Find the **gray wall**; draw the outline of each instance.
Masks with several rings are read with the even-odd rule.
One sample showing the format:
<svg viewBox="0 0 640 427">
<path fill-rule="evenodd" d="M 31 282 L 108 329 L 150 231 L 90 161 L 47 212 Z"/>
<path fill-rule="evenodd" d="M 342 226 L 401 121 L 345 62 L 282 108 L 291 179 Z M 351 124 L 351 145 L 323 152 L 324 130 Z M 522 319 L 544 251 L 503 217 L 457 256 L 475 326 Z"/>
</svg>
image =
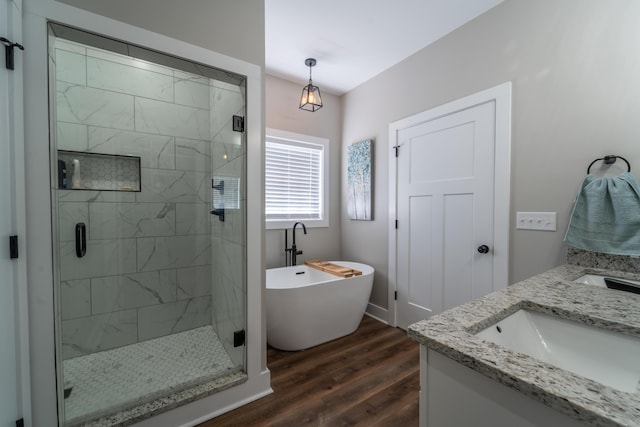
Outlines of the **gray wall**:
<svg viewBox="0 0 640 427">
<path fill-rule="evenodd" d="M 311 259 L 341 260 L 340 243 L 340 175 L 341 127 L 342 121 L 341 98 L 322 91 L 323 108 L 313 113 L 298 109 L 299 101 L 304 83 L 296 84 L 267 74 L 265 81 L 265 117 L 266 127 L 296 133 L 330 139 L 329 211 L 329 228 L 308 228 L 308 234 L 296 233 L 296 244 L 304 253 L 298 259 L 299 264 Z M 266 230 L 266 268 L 285 266 L 284 251 L 284 230 Z M 304 66 L 303 58 L 300 66 Z M 320 67 L 316 72 L 320 73 Z"/>
<path fill-rule="evenodd" d="M 187 2 L 175 1 L 140 0 L 133 1 L 125 0 L 56 0 L 64 3 L 107 17 L 215 51 L 248 62 L 264 66 L 264 0 L 192 0 Z"/>
<path fill-rule="evenodd" d="M 341 246 L 344 259 L 362 260 L 373 265 L 377 270 L 371 302 L 383 308 L 388 307 L 387 295 L 388 273 L 387 247 L 388 202 L 389 123 L 507 81 L 513 81 L 512 128 L 512 178 L 510 240 L 510 284 L 564 263 L 566 250 L 562 240 L 567 226 L 573 199 L 591 161 L 606 154 L 618 154 L 628 159 L 635 168 L 640 167 L 640 148 L 637 122 L 640 115 L 640 25 L 640 2 L 633 0 L 602 1 L 598 0 L 507 0 L 500 5 L 343 96 L 343 166 L 347 145 L 366 138 L 375 138 L 375 220 L 371 222 L 350 221 L 346 214 L 346 201 L 343 196 Z M 515 230 L 515 211 L 552 211 L 558 213 L 558 232 Z M 343 178 L 343 195 L 346 186 Z"/>
</svg>

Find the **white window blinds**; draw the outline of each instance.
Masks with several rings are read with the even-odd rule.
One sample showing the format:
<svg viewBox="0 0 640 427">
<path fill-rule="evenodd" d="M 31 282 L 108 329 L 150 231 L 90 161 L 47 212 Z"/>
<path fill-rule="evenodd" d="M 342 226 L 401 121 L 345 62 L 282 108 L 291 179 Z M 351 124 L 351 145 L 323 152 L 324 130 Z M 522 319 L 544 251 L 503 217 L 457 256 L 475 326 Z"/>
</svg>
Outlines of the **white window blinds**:
<svg viewBox="0 0 640 427">
<path fill-rule="evenodd" d="M 265 212 L 267 221 L 298 220 L 323 220 L 324 212 L 323 206 L 324 202 L 323 178 L 324 145 L 295 141 L 267 138 L 265 150 Z"/>
</svg>

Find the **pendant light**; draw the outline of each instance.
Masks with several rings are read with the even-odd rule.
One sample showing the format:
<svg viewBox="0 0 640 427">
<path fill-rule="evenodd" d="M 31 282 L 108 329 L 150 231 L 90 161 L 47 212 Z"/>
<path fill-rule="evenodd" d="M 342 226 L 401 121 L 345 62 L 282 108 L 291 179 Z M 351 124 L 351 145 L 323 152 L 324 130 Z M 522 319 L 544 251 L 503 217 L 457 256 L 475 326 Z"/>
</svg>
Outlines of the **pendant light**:
<svg viewBox="0 0 640 427">
<path fill-rule="evenodd" d="M 311 73 L 311 68 L 316 65 L 317 61 L 313 58 L 309 58 L 305 60 L 305 65 L 309 66 L 309 84 L 303 88 L 302 95 L 299 108 L 303 110 L 314 112 L 323 107 L 320 91 L 320 89 L 312 84 Z"/>
</svg>

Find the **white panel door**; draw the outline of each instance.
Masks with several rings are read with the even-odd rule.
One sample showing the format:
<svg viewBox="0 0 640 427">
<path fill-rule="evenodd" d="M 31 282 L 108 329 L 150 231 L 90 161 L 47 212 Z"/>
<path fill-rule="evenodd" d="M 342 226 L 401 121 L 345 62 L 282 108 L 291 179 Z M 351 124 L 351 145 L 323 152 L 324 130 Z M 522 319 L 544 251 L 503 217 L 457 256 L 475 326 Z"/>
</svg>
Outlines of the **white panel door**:
<svg viewBox="0 0 640 427">
<path fill-rule="evenodd" d="M 14 272 L 14 261 L 10 259 L 9 248 L 9 238 L 14 232 L 13 220 L 14 208 L 13 180 L 12 173 L 14 169 L 12 164 L 14 143 L 12 129 L 13 124 L 11 110 L 14 106 L 13 91 L 10 86 L 13 82 L 8 74 L 15 71 L 10 71 L 5 68 L 5 52 L 4 45 L 0 45 L 0 344 L 0 427 L 16 426 L 16 419 L 21 418 L 19 402 L 21 390 L 19 386 L 20 376 L 18 357 L 19 352 L 18 343 L 19 334 L 16 320 L 18 299 L 17 281 Z M 0 1 L 0 37 L 11 39 L 11 20 L 14 13 L 14 4 L 9 1 Z"/>
<path fill-rule="evenodd" d="M 397 284 L 396 323 L 402 328 L 442 311 L 486 294 L 493 290 L 492 250 L 493 246 L 494 198 L 495 100 L 446 114 L 400 130 L 397 135 L 399 150 L 397 162 Z M 485 254 L 478 250 L 483 244 L 489 249 Z"/>
</svg>

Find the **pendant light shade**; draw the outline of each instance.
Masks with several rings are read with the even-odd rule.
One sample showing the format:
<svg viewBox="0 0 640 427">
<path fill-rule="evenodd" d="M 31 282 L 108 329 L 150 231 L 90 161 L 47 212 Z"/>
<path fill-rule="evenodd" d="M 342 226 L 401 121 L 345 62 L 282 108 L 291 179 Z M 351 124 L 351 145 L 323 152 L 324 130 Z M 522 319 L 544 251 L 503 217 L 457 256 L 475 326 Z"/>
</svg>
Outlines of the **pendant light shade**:
<svg viewBox="0 0 640 427">
<path fill-rule="evenodd" d="M 320 89 L 312 84 L 311 73 L 311 68 L 316 65 L 316 60 L 313 58 L 309 58 L 305 60 L 305 65 L 309 66 L 309 72 L 310 76 L 309 80 L 309 84 L 304 87 L 302 91 L 302 94 L 299 108 L 303 110 L 314 112 L 323 107 L 320 91 Z"/>
</svg>

